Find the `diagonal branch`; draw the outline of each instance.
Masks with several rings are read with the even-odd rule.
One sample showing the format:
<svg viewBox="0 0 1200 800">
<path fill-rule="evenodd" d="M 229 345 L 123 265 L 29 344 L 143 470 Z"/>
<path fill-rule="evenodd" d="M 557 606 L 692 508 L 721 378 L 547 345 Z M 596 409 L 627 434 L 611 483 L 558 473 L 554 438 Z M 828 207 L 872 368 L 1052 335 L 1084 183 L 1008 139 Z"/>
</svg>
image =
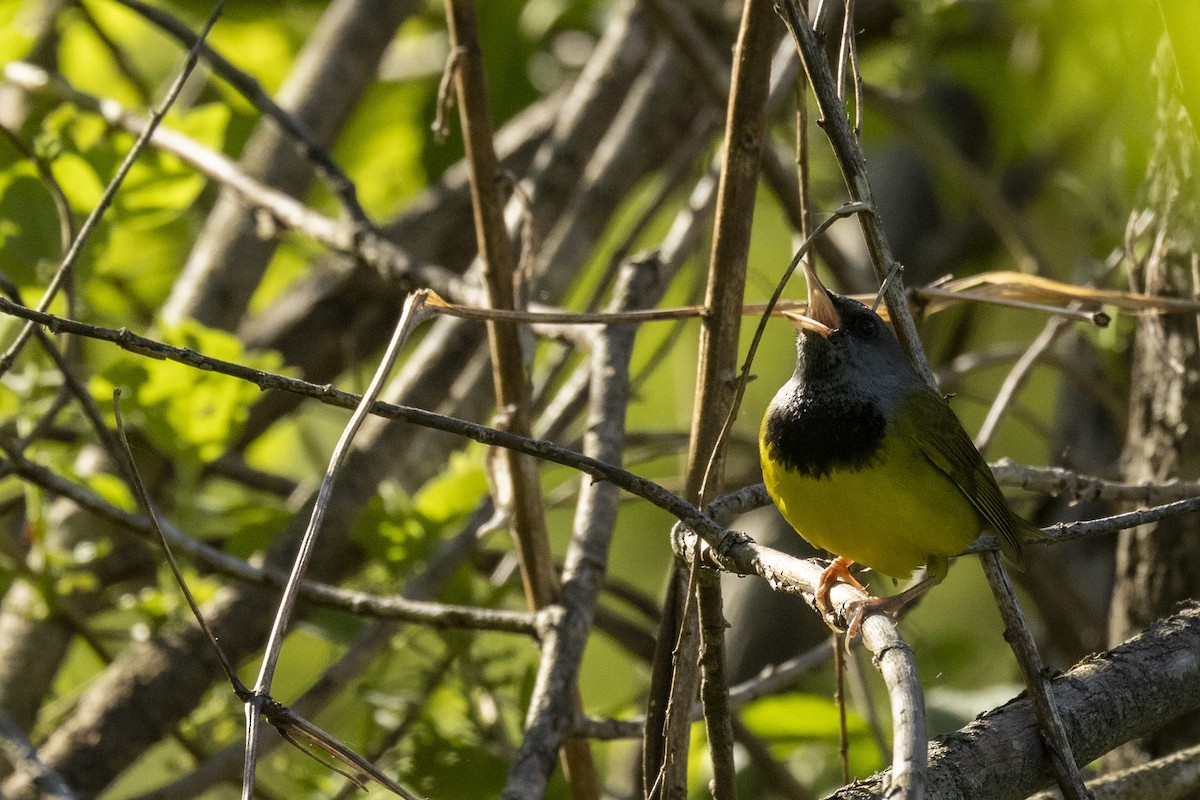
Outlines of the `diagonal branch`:
<svg viewBox="0 0 1200 800">
<path fill-rule="evenodd" d="M 259 675 L 251 696 L 244 699 L 247 717 L 246 764 L 243 782 L 243 796 L 248 799 L 253 791 L 255 780 L 255 767 L 258 749 L 257 736 L 259 714 L 270 705 L 270 690 L 290 618 L 297 601 L 300 585 L 309 562 L 313 555 L 319 533 L 328 511 L 335 482 L 342 469 L 354 438 L 382 389 L 399 355 L 400 349 L 412 332 L 428 314 L 424 305 L 424 292 L 411 295 L 402 311 L 391 341 L 361 402 L 348 422 L 330 458 L 329 464 L 316 496 L 308 525 L 300 541 L 289 579 L 284 589 L 267 643 Z"/>
<path fill-rule="evenodd" d="M 1200 606 L 1192 602 L 1120 646 L 1088 658 L 1052 681 L 1054 693 L 1065 713 L 1063 718 L 1074 749 L 1079 758 L 1090 762 L 1124 742 L 1148 734 L 1185 711 L 1200 707 Z M 962 729 L 933 741 L 930 749 L 927 800 L 945 800 L 968 797 L 974 800 L 1019 800 L 1052 782 L 1051 768 L 1028 699 L 1023 697 L 977 719 Z M 831 800 L 882 800 L 892 777 L 887 770 L 836 792 Z"/>
<path fill-rule="evenodd" d="M 824 130 L 831 144 L 851 198 L 873 207 L 872 191 L 866 173 L 865 160 L 859 139 L 851 129 L 845 108 L 815 34 L 797 0 L 781 0 L 783 17 L 796 41 L 824 123 Z M 894 260 L 878 214 L 870 211 L 859 216 L 872 264 L 880 282 L 893 327 L 910 360 L 931 387 L 936 388 L 936 383 L 923 352 L 899 277 L 899 267 Z M 1038 717 L 1044 725 L 1048 746 L 1054 756 L 1060 786 L 1069 798 L 1086 798 L 1086 793 L 1061 722 L 1052 712 L 1055 706 L 1049 686 L 1037 668 L 1036 650 L 1016 650 L 1028 691 L 1040 697 L 1035 707 L 1046 713 Z M 1010 635 L 1032 645 L 1032 634 L 1023 623 L 1023 617 L 997 554 L 984 555 L 985 573 L 1006 622 L 1011 624 Z"/>
<path fill-rule="evenodd" d="M 299 143 L 304 156 L 318 167 L 319 174 L 339 200 L 349 217 L 358 225 L 369 226 L 370 222 L 358 201 L 356 188 L 302 118 L 285 110 L 269 95 L 255 78 L 237 67 L 193 33 L 175 17 L 140 0 L 117 0 L 190 49 L 195 48 L 215 73 L 231 85 L 256 108 L 260 110 Z M 337 25 L 336 21 L 327 21 L 317 29 L 327 31 Z M 361 58 L 361 42 L 356 42 L 359 46 L 355 55 Z"/>
</svg>

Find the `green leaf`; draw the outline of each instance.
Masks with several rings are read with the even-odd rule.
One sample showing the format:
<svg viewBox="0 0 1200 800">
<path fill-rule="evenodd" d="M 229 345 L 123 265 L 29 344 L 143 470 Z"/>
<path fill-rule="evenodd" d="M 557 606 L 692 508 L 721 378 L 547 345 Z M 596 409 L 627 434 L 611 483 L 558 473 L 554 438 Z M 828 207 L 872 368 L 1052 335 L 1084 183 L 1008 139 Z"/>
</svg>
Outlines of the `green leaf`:
<svg viewBox="0 0 1200 800">
<path fill-rule="evenodd" d="M 90 474 L 86 478 L 87 485 L 98 495 L 113 506 L 128 511 L 137 510 L 137 504 L 126 481 L 112 474 L 99 472 Z"/>
<path fill-rule="evenodd" d="M 172 117 L 169 121 L 170 126 L 202 145 L 214 150 L 220 150 L 224 142 L 226 131 L 230 121 L 231 113 L 228 107 L 222 104 L 212 103 L 191 108 L 183 117 Z"/>
<path fill-rule="evenodd" d="M 146 434 L 165 452 L 185 464 L 195 465 L 213 460 L 225 450 L 239 431 L 248 414 L 250 405 L 261 393 L 255 384 L 172 361 L 142 360 L 133 366 L 123 360 L 110 367 L 93 386 L 98 402 L 106 406 L 111 402 L 111 393 L 100 394 L 112 386 L 127 387 L 133 391 L 125 411 L 133 418 L 135 414 L 144 425 Z M 189 320 L 175 327 L 165 329 L 162 338 L 168 343 L 193 350 L 210 357 L 235 362 L 259 370 L 278 371 L 282 364 L 281 356 L 271 352 L 244 352 L 238 339 L 230 333 L 211 329 Z"/>
<path fill-rule="evenodd" d="M 338 162 L 355 182 L 360 203 L 374 216 L 385 216 L 395 213 L 402 201 L 416 195 L 426 183 L 425 169 L 421 161 L 428 123 L 426 101 L 430 88 L 422 83 L 408 84 L 380 84 L 371 88 L 338 141 L 334 155 Z M 330 199 L 327 211 L 336 208 Z"/>
<path fill-rule="evenodd" d="M 828 698 L 809 694 L 790 693 L 760 698 L 747 706 L 742 715 L 744 724 L 756 735 L 776 741 L 799 741 L 815 739 L 836 739 L 839 735 L 839 712 L 837 706 Z M 847 719 L 847 729 L 851 736 L 868 733 L 867 725 L 858 715 L 848 712 Z"/>
<path fill-rule="evenodd" d="M 130 169 L 126 178 L 114 200 L 114 206 L 122 222 L 137 229 L 150 228 L 164 224 L 187 211 L 206 184 L 206 178 L 173 157 L 156 151 L 148 151 L 143 153 Z"/>
<path fill-rule="evenodd" d="M 32 167 L 25 164 L 18 164 L 0 174 L 0 267 L 18 286 L 29 287 L 42 283 L 42 274 L 61 254 L 57 212 L 45 188 L 39 179 L 31 175 Z"/>
<path fill-rule="evenodd" d="M 104 183 L 97 174 L 94 166 L 76 152 L 65 152 L 56 157 L 51 164 L 51 171 L 75 213 L 83 215 L 90 213 L 100 200 L 105 189 Z"/>
<path fill-rule="evenodd" d="M 1195 45 L 1195 36 L 1200 27 L 1200 7 L 1192 0 L 1159 0 L 1158 4 L 1166 32 L 1171 44 L 1179 81 L 1180 98 L 1192 122 L 1193 131 L 1200 133 L 1200 52 Z"/>
<path fill-rule="evenodd" d="M 416 494 L 413 503 L 416 511 L 431 521 L 439 525 L 461 518 L 474 511 L 480 501 L 488 492 L 487 479 L 478 452 L 459 452 L 452 453 L 446 470 L 430 481 Z"/>
<path fill-rule="evenodd" d="M 25 58 L 34 43 L 32 27 L 26 23 L 32 23 L 34 17 L 22 3 L 9 2 L 0 4 L 0 64 Z"/>
<path fill-rule="evenodd" d="M 414 511 L 411 501 L 395 486 L 385 484 L 380 487 L 379 494 L 370 501 L 366 512 L 360 518 L 355 527 L 355 538 L 379 562 L 393 568 L 403 565 L 413 558 L 421 555 L 427 549 L 421 545 L 430 541 L 436 531 L 422 516 Z"/>
</svg>

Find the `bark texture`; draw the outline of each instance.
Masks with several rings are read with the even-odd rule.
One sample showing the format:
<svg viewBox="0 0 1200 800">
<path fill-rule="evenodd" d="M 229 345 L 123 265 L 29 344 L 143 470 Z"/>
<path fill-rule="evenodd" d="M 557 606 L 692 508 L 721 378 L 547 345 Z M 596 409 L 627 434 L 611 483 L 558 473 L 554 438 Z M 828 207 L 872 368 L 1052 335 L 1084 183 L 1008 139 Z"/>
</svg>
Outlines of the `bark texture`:
<svg viewBox="0 0 1200 800">
<path fill-rule="evenodd" d="M 1131 481 L 1162 481 L 1171 476 L 1191 476 L 1200 470 L 1200 347 L 1196 317 L 1180 314 L 1146 316 L 1140 320 L 1134 345 L 1128 434 L 1124 456 L 1124 478 Z M 1193 298 L 1199 292 L 1196 249 L 1199 182 L 1196 173 L 1197 140 L 1195 129 L 1175 92 L 1175 69 L 1170 58 L 1160 57 L 1159 130 L 1144 187 L 1144 214 L 1134 214 L 1131 229 L 1147 218 L 1151 223 L 1130 232 L 1132 284 L 1138 291 Z M 1118 545 L 1115 583 L 1110 613 L 1109 642 L 1121 641 L 1170 613 L 1179 602 L 1200 596 L 1200 518 L 1188 515 L 1122 532 Z M 1200 714 L 1192 713 L 1112 756 L 1113 767 L 1137 764 L 1200 740 Z"/>
</svg>

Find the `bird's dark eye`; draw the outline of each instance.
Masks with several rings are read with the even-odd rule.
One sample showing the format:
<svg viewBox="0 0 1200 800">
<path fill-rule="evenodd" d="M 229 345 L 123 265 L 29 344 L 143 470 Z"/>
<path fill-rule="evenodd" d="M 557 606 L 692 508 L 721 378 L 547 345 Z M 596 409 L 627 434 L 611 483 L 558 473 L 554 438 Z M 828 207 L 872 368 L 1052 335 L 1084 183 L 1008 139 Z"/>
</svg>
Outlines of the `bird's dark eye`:
<svg viewBox="0 0 1200 800">
<path fill-rule="evenodd" d="M 857 317 L 851 323 L 851 332 L 857 338 L 864 339 L 868 339 L 874 336 L 877 331 L 877 327 L 874 320 L 869 317 Z"/>
</svg>

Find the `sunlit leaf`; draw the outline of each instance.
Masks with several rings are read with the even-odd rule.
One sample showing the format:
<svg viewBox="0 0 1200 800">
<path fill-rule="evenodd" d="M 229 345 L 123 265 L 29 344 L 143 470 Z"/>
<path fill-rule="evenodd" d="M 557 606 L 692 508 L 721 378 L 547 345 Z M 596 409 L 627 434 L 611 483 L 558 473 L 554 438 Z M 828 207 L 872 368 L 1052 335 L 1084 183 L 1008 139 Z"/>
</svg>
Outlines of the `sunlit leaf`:
<svg viewBox="0 0 1200 800">
<path fill-rule="evenodd" d="M 61 256 L 61 249 L 57 213 L 45 187 L 31 173 L 32 167 L 20 163 L 0 173 L 0 268 L 19 286 L 32 287 L 44 282 L 52 264 Z"/>
<path fill-rule="evenodd" d="M 104 396 L 100 393 L 113 385 L 132 391 L 128 409 L 130 414 L 139 415 L 146 427 L 146 433 L 163 451 L 187 463 L 204 463 L 216 458 L 225 450 L 246 419 L 250 405 L 261 393 L 255 384 L 172 361 L 143 359 L 134 365 L 120 361 L 93 382 L 93 391 L 101 403 L 111 403 L 111 395 Z M 234 361 L 263 370 L 278 370 L 282 362 L 277 353 L 245 352 L 237 338 L 226 332 L 208 329 L 193 321 L 187 321 L 163 331 L 162 338 L 169 343 L 215 358 Z"/>
<path fill-rule="evenodd" d="M 473 511 L 488 492 L 487 478 L 477 450 L 452 453 L 446 470 L 425 485 L 414 499 L 415 510 L 430 520 L 440 524 L 465 515 Z"/>
<path fill-rule="evenodd" d="M 773 740 L 790 740 L 797 741 L 816 738 L 836 738 L 839 734 L 839 714 L 837 706 L 827 697 L 797 693 L 789 693 L 761 698 L 748 705 L 742 713 L 742 718 L 747 727 L 757 735 Z M 865 722 L 851 711 L 846 722 L 850 734 L 860 734 L 868 731 Z"/>
</svg>

